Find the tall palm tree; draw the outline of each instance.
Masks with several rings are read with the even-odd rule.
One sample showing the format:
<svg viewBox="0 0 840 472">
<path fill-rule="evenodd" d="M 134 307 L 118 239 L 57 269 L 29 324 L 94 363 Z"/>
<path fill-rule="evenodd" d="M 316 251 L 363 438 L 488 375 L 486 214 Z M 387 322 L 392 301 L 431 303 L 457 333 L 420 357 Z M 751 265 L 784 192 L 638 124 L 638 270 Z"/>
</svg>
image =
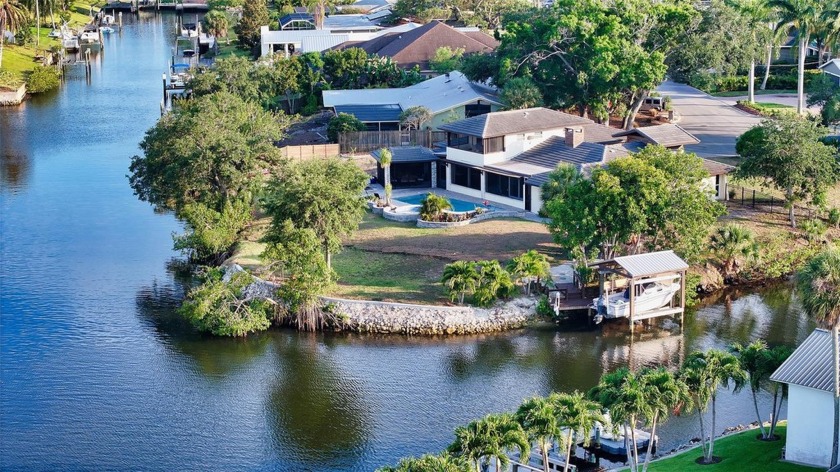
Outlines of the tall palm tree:
<svg viewBox="0 0 840 472">
<path fill-rule="evenodd" d="M 508 454 L 511 450 L 517 450 L 521 457 L 527 457 L 530 446 L 527 435 L 520 425 L 511 414 L 491 414 L 480 420 L 474 421 L 465 426 L 458 427 L 455 432 L 456 438 L 447 451 L 457 456 L 461 456 L 475 464 L 476 472 L 480 472 L 480 465 L 482 461 L 487 463 L 491 460 L 495 461 L 496 471 L 501 471 L 511 463 Z"/>
<path fill-rule="evenodd" d="M 601 405 L 594 401 L 587 399 L 583 393 L 576 391 L 570 394 L 566 393 L 552 394 L 548 399 L 553 403 L 557 413 L 558 423 L 567 429 L 565 442 L 566 452 L 564 472 L 569 472 L 572 448 L 576 442 L 574 436 L 578 434 L 583 437 L 584 443 L 588 444 L 591 432 L 596 422 L 605 422 L 604 416 L 601 412 Z"/>
<path fill-rule="evenodd" d="M 457 261 L 445 266 L 443 273 L 442 280 L 453 302 L 457 299 L 461 305 L 464 301 L 464 296 L 468 293 L 475 291 L 479 281 L 480 276 L 475 263 L 471 261 Z"/>
<path fill-rule="evenodd" d="M 203 19 L 205 26 L 208 32 L 217 38 L 219 38 L 227 36 L 227 32 L 230 27 L 230 24 L 227 15 L 221 11 L 217 10 L 213 10 L 208 12 Z"/>
<path fill-rule="evenodd" d="M 513 259 L 508 265 L 507 270 L 522 282 L 528 296 L 530 294 L 531 280 L 535 278 L 538 285 L 543 278 L 550 277 L 550 267 L 547 257 L 533 249 Z"/>
<path fill-rule="evenodd" d="M 776 371 L 793 352 L 792 348 L 782 345 L 778 345 L 766 351 L 763 360 L 763 370 L 769 375 Z M 787 395 L 787 385 L 776 382 L 771 382 L 772 387 L 773 399 L 771 407 L 771 414 L 770 427 L 768 433 L 768 438 L 773 438 L 774 434 L 779 418 L 781 407 Z"/>
<path fill-rule="evenodd" d="M 391 200 L 392 190 L 391 177 L 390 173 L 392 160 L 392 152 L 387 148 L 382 148 L 379 153 L 380 163 L 384 172 L 384 186 L 387 206 L 391 206 Z"/>
<path fill-rule="evenodd" d="M 838 441 L 840 441 L 840 360 L 840 304 L 840 248 L 834 247 L 823 251 L 809 261 L 797 276 L 797 288 L 805 310 L 819 325 L 831 331 L 833 348 L 834 372 L 834 436 L 831 460 L 831 467 L 838 465 Z"/>
<path fill-rule="evenodd" d="M 768 0 L 767 6 L 776 9 L 779 15 L 779 28 L 795 28 L 798 36 L 798 82 L 797 91 L 798 95 L 797 106 L 797 113 L 802 115 L 805 111 L 804 80 L 805 60 L 811 35 L 817 30 L 823 17 L 824 5 L 824 0 Z"/>
<path fill-rule="evenodd" d="M 714 447 L 716 423 L 716 402 L 717 392 L 720 387 L 728 388 L 733 385 L 735 391 L 739 391 L 747 382 L 746 373 L 742 370 L 737 358 L 730 353 L 720 350 L 712 349 L 704 353 L 695 352 L 688 356 L 684 364 L 684 369 L 693 372 L 688 376 L 692 380 L 687 383 L 691 389 L 696 388 L 704 392 L 703 396 L 711 400 L 711 408 L 712 412 L 709 448 L 705 451 L 704 462 L 708 464 L 714 462 Z"/>
<path fill-rule="evenodd" d="M 522 403 L 514 416 L 526 433 L 531 444 L 536 443 L 542 457 L 543 467 L 544 472 L 549 472 L 548 453 L 557 440 L 563 442 L 562 429 L 558 421 L 557 409 L 555 403 L 544 397 L 534 397 Z"/>
<path fill-rule="evenodd" d="M 13 33 L 17 32 L 21 27 L 25 25 L 28 14 L 27 10 L 15 0 L 0 0 L 0 66 L 2 66 L 3 50 L 3 46 L 5 42 L 5 33 L 7 30 Z"/>
<path fill-rule="evenodd" d="M 437 455 L 427 454 L 417 458 L 411 457 L 402 459 L 396 467 L 384 467 L 376 470 L 378 472 L 427 472 L 431 471 L 440 472 L 469 472 L 472 468 L 468 460 L 463 457 L 454 456 L 446 452 Z"/>
<path fill-rule="evenodd" d="M 738 271 L 738 266 L 745 262 L 758 257 L 759 252 L 757 243 L 754 234 L 749 228 L 736 224 L 728 224 L 718 228 L 712 235 L 710 239 L 710 247 L 719 260 L 724 272 L 724 276 L 734 276 Z"/>
<path fill-rule="evenodd" d="M 613 428 L 616 432 L 620 424 L 624 432 L 625 447 L 630 470 L 634 472 L 638 470 L 638 451 L 636 445 L 635 430 L 641 420 L 652 416 L 652 409 L 645 396 L 645 391 L 638 375 L 626 368 L 621 368 L 615 371 L 602 375 L 598 385 L 590 390 L 588 394 L 589 398 L 599 403 L 609 412 Z"/>
<path fill-rule="evenodd" d="M 754 44 L 763 44 L 768 42 L 769 31 L 767 28 L 768 20 L 772 13 L 772 9 L 768 8 L 764 0 L 729 0 L 741 15 L 747 19 L 751 29 Z M 756 56 L 751 58 L 748 76 L 748 99 L 750 103 L 755 103 L 755 76 Z"/>
<path fill-rule="evenodd" d="M 642 471 L 646 472 L 650 462 L 658 424 L 664 422 L 674 410 L 691 401 L 688 386 L 672 373 L 664 368 L 644 369 L 639 373 L 646 399 L 651 406 L 652 417 L 646 418 L 651 430 L 651 438 L 649 442 Z"/>
</svg>

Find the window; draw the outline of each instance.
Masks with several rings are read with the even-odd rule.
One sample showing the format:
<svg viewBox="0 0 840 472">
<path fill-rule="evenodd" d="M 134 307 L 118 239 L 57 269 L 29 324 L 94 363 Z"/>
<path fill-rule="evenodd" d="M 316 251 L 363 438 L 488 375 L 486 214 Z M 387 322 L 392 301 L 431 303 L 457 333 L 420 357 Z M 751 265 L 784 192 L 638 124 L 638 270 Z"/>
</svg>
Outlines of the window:
<svg viewBox="0 0 840 472">
<path fill-rule="evenodd" d="M 466 105 L 465 108 L 465 118 L 469 118 L 474 116 L 478 116 L 492 112 L 490 105 L 485 105 L 478 103 L 480 104 Z"/>
<path fill-rule="evenodd" d="M 452 174 L 452 184 L 466 187 L 481 191 L 481 171 L 477 169 L 455 164 L 451 164 L 450 166 Z"/>
<path fill-rule="evenodd" d="M 715 178 L 715 196 L 719 196 L 720 194 L 720 175 L 716 175 Z"/>
<path fill-rule="evenodd" d="M 488 138 L 484 139 L 483 154 L 498 152 L 504 152 L 504 137 Z"/>
<path fill-rule="evenodd" d="M 488 172 L 485 174 L 486 184 L 486 191 L 493 194 L 518 200 L 522 200 L 523 197 L 521 179 L 517 177 L 512 177 Z"/>
</svg>

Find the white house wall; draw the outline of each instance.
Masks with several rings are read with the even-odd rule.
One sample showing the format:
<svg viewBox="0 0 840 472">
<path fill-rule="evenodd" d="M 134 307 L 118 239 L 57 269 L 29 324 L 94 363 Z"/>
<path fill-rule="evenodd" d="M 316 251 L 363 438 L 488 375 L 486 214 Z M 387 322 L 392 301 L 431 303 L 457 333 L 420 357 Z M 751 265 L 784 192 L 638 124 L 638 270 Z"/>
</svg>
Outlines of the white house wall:
<svg viewBox="0 0 840 472">
<path fill-rule="evenodd" d="M 711 176 L 706 178 L 701 181 L 701 186 L 704 190 L 708 190 L 714 193 L 713 197 L 717 200 L 723 201 L 728 199 L 727 196 L 727 181 L 728 183 L 727 175 L 719 175 L 720 179 L 720 183 L 718 187 L 717 192 L 715 194 L 716 176 Z"/>
<path fill-rule="evenodd" d="M 788 422 L 785 455 L 786 460 L 821 467 L 828 467 L 831 453 L 833 437 L 833 400 L 830 392 L 790 384 L 788 402 Z"/>
<path fill-rule="evenodd" d="M 481 173 L 481 190 L 478 190 L 458 185 L 452 183 L 451 176 L 452 173 L 448 168 L 446 180 L 446 189 L 452 192 L 459 193 L 464 195 L 489 201 L 489 202 L 525 210 L 524 209 L 524 200 L 519 200 L 507 198 L 484 191 L 486 188 L 485 172 Z"/>
<path fill-rule="evenodd" d="M 535 213 L 539 212 L 543 205 L 541 190 L 541 187 L 537 186 L 530 186 L 531 196 L 531 212 Z"/>
</svg>

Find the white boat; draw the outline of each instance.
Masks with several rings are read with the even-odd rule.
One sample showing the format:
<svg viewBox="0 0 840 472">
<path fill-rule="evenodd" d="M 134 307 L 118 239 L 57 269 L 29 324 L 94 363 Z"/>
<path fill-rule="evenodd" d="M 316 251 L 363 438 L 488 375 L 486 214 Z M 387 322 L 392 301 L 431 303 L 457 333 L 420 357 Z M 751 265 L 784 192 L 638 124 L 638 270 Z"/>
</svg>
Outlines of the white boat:
<svg viewBox="0 0 840 472">
<path fill-rule="evenodd" d="M 635 313 L 641 313 L 663 307 L 669 303 L 674 295 L 680 288 L 680 283 L 657 283 L 643 284 L 638 285 L 641 289 L 641 293 L 635 296 L 634 303 Z M 597 312 L 606 318 L 621 318 L 630 316 L 630 306 L 629 289 L 622 292 L 614 294 L 607 297 L 601 297 L 593 299 L 593 306 L 599 311 Z"/>
<path fill-rule="evenodd" d="M 98 29 L 104 34 L 110 34 L 115 32 L 116 31 L 112 28 L 107 26 L 105 26 Z"/>
<path fill-rule="evenodd" d="M 79 41 L 77 38 L 73 37 L 67 38 L 65 37 L 62 42 L 64 49 L 65 49 L 69 51 L 75 51 L 79 49 Z"/>
<path fill-rule="evenodd" d="M 55 29 L 53 29 L 49 34 L 48 36 L 52 38 L 59 38 L 63 36 L 61 30 Z"/>
<path fill-rule="evenodd" d="M 628 437 L 626 442 L 623 429 L 619 427 L 618 434 L 613 434 L 613 429 L 610 423 L 609 415 L 606 415 L 607 423 L 603 424 L 597 422 L 592 430 L 590 440 L 590 447 L 599 449 L 609 454 L 622 456 L 627 454 L 627 447 L 631 446 L 631 439 Z M 634 432 L 636 439 L 636 445 L 637 451 L 642 452 L 647 448 L 651 438 L 650 433 L 637 429 Z M 654 439 L 654 449 L 659 439 L 657 435 Z"/>
<path fill-rule="evenodd" d="M 99 42 L 99 36 L 98 32 L 94 31 L 85 31 L 80 35 L 79 39 L 82 44 L 91 44 Z"/>
<path fill-rule="evenodd" d="M 108 25 L 114 24 L 115 23 L 115 19 L 113 15 L 105 15 L 102 20 L 102 23 Z"/>
</svg>

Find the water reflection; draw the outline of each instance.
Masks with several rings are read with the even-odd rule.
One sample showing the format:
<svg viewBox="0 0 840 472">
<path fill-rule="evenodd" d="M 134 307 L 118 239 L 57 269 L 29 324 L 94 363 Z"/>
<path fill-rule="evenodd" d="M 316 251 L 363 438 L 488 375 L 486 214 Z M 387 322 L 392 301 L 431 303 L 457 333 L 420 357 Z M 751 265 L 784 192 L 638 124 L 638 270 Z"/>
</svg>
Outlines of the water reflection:
<svg viewBox="0 0 840 472">
<path fill-rule="evenodd" d="M 31 152 L 26 138 L 27 134 L 23 128 L 22 112 L 16 113 L 0 113 L 0 184 L 0 190 L 16 191 L 26 186 L 31 174 Z"/>
<path fill-rule="evenodd" d="M 359 458 L 367 447 L 374 421 L 364 400 L 365 394 L 362 384 L 339 371 L 331 355 L 325 352 L 319 335 L 286 332 L 276 337 L 275 346 L 280 372 L 268 398 L 268 420 L 273 431 L 272 438 L 278 451 L 285 459 L 292 460 L 307 469 L 347 468 Z"/>
</svg>

